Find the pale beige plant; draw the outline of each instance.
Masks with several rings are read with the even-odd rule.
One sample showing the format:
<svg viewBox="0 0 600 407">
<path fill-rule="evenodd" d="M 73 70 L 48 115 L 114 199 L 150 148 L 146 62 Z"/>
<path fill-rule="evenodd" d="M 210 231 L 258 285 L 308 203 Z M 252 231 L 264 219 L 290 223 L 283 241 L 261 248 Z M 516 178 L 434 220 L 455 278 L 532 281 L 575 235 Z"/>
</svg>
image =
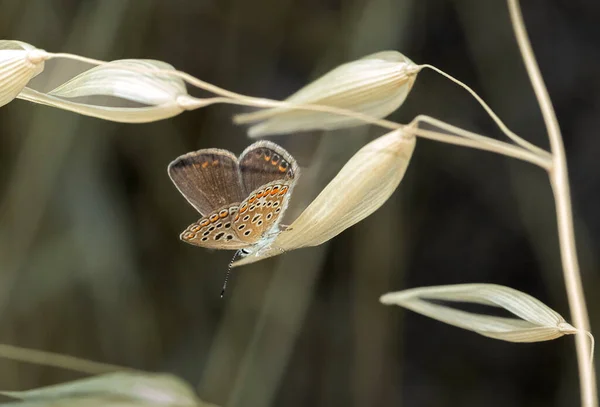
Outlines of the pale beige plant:
<svg viewBox="0 0 600 407">
<path fill-rule="evenodd" d="M 268 246 L 254 256 L 243 258 L 237 265 L 249 263 L 293 249 L 321 244 L 369 215 L 386 201 L 400 183 L 414 149 L 415 136 L 498 153 L 532 163 L 547 171 L 555 196 L 562 263 L 573 323 L 569 326 L 560 315 L 523 293 L 516 294 L 506 287 L 492 290 L 482 285 L 469 286 L 469 294 L 452 292 L 450 287 L 437 287 L 437 295 L 443 295 L 445 300 L 468 298 L 495 304 L 511 292 L 512 300 L 502 304 L 525 320 L 518 322 L 495 319 L 493 333 L 481 329 L 488 321 L 438 308 L 433 309 L 421 300 L 432 293 L 425 289 L 383 298 L 431 314 L 446 322 L 492 336 L 516 339 L 544 340 L 560 333 L 577 333 L 576 338 L 582 406 L 598 407 L 594 367 L 589 357 L 590 345 L 586 338 L 590 329 L 576 253 L 566 160 L 559 127 L 527 37 L 517 0 L 508 0 L 513 27 L 546 124 L 551 143 L 551 153 L 528 142 L 510 130 L 478 95 L 466 85 L 431 65 L 417 65 L 396 51 L 386 51 L 341 65 L 282 102 L 238 94 L 202 81 L 159 61 L 129 60 L 108 63 L 71 54 L 49 53 L 15 41 L 0 41 L 0 106 L 16 97 L 108 120 L 136 122 L 147 122 L 171 117 L 182 112 L 220 103 L 243 105 L 266 109 L 235 117 L 238 123 L 257 123 L 248 130 L 251 136 L 286 133 L 306 130 L 343 128 L 364 123 L 374 124 L 391 131 L 361 149 L 299 217 Z M 421 114 L 407 126 L 383 119 L 404 102 L 419 70 L 432 69 L 466 89 L 484 108 L 511 142 L 495 140 Z M 29 80 L 42 71 L 44 60 L 57 58 L 75 59 L 99 66 L 87 71 L 51 92 L 43 93 L 25 87 Z M 110 95 L 148 106 L 136 107 L 93 105 L 67 100 L 71 97 Z M 199 99 L 188 95 L 183 82 L 212 93 L 214 97 Z M 424 130 L 418 126 L 425 122 L 436 130 Z M 526 301 L 529 307 L 514 306 L 520 301 Z"/>
<path fill-rule="evenodd" d="M 173 69 L 171 65 L 160 61 L 148 60 L 120 60 L 104 64 L 86 71 L 58 87 L 47 93 L 39 92 L 29 88 L 25 88 L 18 97 L 22 99 L 75 112 L 81 114 L 111 121 L 133 123 L 145 123 L 173 117 L 183 112 L 185 108 L 179 103 L 188 96 L 185 84 L 182 79 L 160 75 L 152 75 L 153 71 L 157 71 Z M 145 105 L 141 107 L 108 106 L 71 101 L 67 99 L 91 96 L 110 96 Z M 147 71 L 147 73 L 141 73 L 137 71 Z"/>
<path fill-rule="evenodd" d="M 362 148 L 351 158 L 334 178 L 287 229 L 279 233 L 275 240 L 266 248 L 257 252 L 256 255 L 248 256 L 234 263 L 234 266 L 248 264 L 292 250 L 300 248 L 320 245 L 370 215 L 385 203 L 401 182 L 412 156 L 416 141 L 414 136 L 405 134 L 402 130 L 395 130 L 369 143 Z"/>
<path fill-rule="evenodd" d="M 0 107 L 13 100 L 25 87 L 31 79 L 43 71 L 44 67 L 44 61 L 47 56 L 45 51 L 37 49 L 31 45 L 20 41 L 8 40 L 0 40 Z"/>
<path fill-rule="evenodd" d="M 555 339 L 566 334 L 574 334 L 578 331 L 564 320 L 562 316 L 535 298 L 511 288 L 492 284 L 461 284 L 418 288 L 385 294 L 379 300 L 385 305 L 398 305 L 442 322 L 478 333 L 485 336 L 511 342 L 535 342 Z M 521 319 L 508 318 L 463 311 L 450 306 L 432 302 L 431 300 L 458 303 L 486 305 L 505 309 Z"/>
<path fill-rule="evenodd" d="M 309 84 L 285 100 L 286 102 L 300 105 L 304 104 L 332 106 L 358 112 L 378 118 L 383 118 L 399 108 L 406 98 L 412 87 L 420 68 L 398 51 L 382 51 L 339 66 Z M 236 115 L 233 120 L 239 124 L 261 122 L 249 128 L 248 133 L 251 138 L 275 134 L 283 134 L 301 131 L 320 129 L 324 130 L 350 127 L 364 124 L 360 119 L 324 113 L 294 110 L 283 108 L 273 108 L 252 113 Z"/>
</svg>

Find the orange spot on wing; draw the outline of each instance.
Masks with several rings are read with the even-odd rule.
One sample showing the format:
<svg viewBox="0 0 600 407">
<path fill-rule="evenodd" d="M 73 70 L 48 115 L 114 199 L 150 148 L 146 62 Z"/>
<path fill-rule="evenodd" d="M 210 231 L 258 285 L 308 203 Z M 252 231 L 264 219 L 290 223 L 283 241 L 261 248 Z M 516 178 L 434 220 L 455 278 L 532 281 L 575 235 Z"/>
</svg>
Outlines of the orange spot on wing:
<svg viewBox="0 0 600 407">
<path fill-rule="evenodd" d="M 256 199 L 256 196 L 254 195 L 250 197 L 248 201 L 249 203 L 253 203 Z"/>
<path fill-rule="evenodd" d="M 201 227 L 199 225 L 195 225 L 191 227 L 190 230 L 192 232 L 197 232 Z"/>
<path fill-rule="evenodd" d="M 203 162 L 201 166 L 203 167 L 201 168 L 206 168 L 210 165 L 209 164 L 208 162 Z"/>
<path fill-rule="evenodd" d="M 200 224 L 201 227 L 207 226 L 210 222 L 208 219 L 204 219 L 206 220 L 203 220 Z"/>
<path fill-rule="evenodd" d="M 240 209 L 241 210 L 238 212 L 243 213 L 247 210 L 247 204 L 244 203 Z"/>
<path fill-rule="evenodd" d="M 215 166 L 219 164 L 219 160 L 214 160 L 212 163 L 213 166 Z"/>
<path fill-rule="evenodd" d="M 213 214 L 209 217 L 210 221 L 210 222 L 214 222 L 219 219 L 219 215 L 217 214 Z"/>
<path fill-rule="evenodd" d="M 276 195 L 279 190 L 280 187 L 279 186 L 275 186 L 275 188 L 274 186 L 270 194 L 272 195 Z"/>
</svg>

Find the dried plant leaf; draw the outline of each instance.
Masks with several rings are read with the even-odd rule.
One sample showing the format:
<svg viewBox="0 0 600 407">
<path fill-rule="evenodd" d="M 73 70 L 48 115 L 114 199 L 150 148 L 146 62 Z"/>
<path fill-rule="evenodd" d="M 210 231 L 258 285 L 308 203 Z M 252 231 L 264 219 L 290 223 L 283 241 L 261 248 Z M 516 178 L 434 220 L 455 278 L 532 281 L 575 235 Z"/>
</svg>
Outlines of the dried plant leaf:
<svg viewBox="0 0 600 407">
<path fill-rule="evenodd" d="M 20 41 L 0 40 L 0 106 L 7 104 L 15 98 L 28 83 L 31 79 L 44 70 L 44 61 L 47 57 L 45 51 L 37 49 L 31 45 Z"/>
<path fill-rule="evenodd" d="M 116 122 L 131 123 L 145 123 L 152 122 L 176 116 L 185 110 L 176 102 L 162 104 L 157 106 L 135 107 L 117 107 L 101 106 L 74 102 L 40 92 L 26 87 L 18 96 L 18 98 L 32 102 L 74 112 L 80 114 Z"/>
<path fill-rule="evenodd" d="M 388 305 L 395 304 L 442 322 L 478 333 L 488 337 L 513 342 L 534 342 L 550 340 L 564 335 L 577 333 L 576 329 L 565 321 L 563 317 L 541 302 L 528 294 L 503 286 L 491 284 L 462 284 L 458 285 L 435 286 L 411 289 L 383 295 L 379 300 L 384 304 Z M 449 306 L 432 303 L 431 300 L 479 304 L 492 306 L 505 309 L 521 319 L 499 317 L 472 313 L 456 309 Z"/>
<path fill-rule="evenodd" d="M 179 78 L 158 73 L 152 75 L 151 71 L 164 70 L 175 70 L 172 66 L 164 62 L 153 60 L 139 60 L 131 59 L 113 61 L 93 68 L 84 72 L 53 90 L 49 92 L 49 95 L 67 98 L 98 95 L 113 96 L 148 105 L 158 105 L 174 103 L 179 95 L 187 95 L 185 83 Z"/>
<path fill-rule="evenodd" d="M 75 401 L 88 400 L 93 406 L 97 400 L 103 400 L 108 406 L 121 405 L 184 406 L 197 406 L 199 402 L 190 386 L 174 376 L 166 374 L 118 373 L 113 373 L 52 386 L 21 392 L 0 392 L 6 396 L 19 399 L 27 403 L 35 403 L 35 405 L 74 405 Z M 61 400 L 61 404 L 53 404 Z M 112 405 L 111 401 L 117 403 Z"/>
<path fill-rule="evenodd" d="M 339 66 L 311 83 L 286 99 L 286 102 L 297 104 L 315 104 L 341 108 L 358 112 L 378 118 L 383 118 L 397 109 L 405 100 L 413 84 L 419 69 L 414 63 L 397 51 L 383 51 Z M 252 137 L 319 129 L 332 129 L 356 126 L 365 123 L 357 119 L 326 113 L 314 112 L 281 108 L 273 108 L 235 116 L 234 121 L 239 124 L 262 122 L 248 128 L 248 135 Z"/>
<path fill-rule="evenodd" d="M 334 237 L 343 231 L 367 217 L 384 204 L 401 182 L 410 161 L 416 142 L 415 137 L 406 135 L 400 130 L 396 130 L 376 139 L 359 150 L 346 164 L 335 177 L 293 223 L 285 230 L 281 232 L 270 246 L 254 255 L 248 256 L 236 262 L 234 266 L 248 264 L 298 248 L 318 245 Z"/>
</svg>

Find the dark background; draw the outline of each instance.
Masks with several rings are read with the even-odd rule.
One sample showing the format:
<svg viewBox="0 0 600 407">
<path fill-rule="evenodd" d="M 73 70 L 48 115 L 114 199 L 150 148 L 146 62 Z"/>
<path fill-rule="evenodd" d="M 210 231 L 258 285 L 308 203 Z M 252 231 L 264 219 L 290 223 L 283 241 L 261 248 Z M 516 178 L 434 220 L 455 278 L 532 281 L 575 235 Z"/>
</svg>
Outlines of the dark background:
<svg viewBox="0 0 600 407">
<path fill-rule="evenodd" d="M 202 399 L 227 406 L 575 406 L 580 400 L 573 337 L 538 344 L 512 344 L 486 338 L 377 302 L 382 293 L 418 286 L 476 282 L 504 284 L 535 296 L 570 320 L 560 264 L 552 197 L 546 174 L 536 166 L 492 154 L 420 139 L 402 185 L 378 212 L 320 247 L 301 250 L 235 270 L 225 301 L 218 296 L 231 253 L 196 248 L 177 240 L 180 232 L 199 217 L 169 181 L 165 166 L 178 155 L 200 148 L 222 147 L 239 154 L 250 142 L 229 118 L 243 109 L 226 106 L 211 107 L 157 123 L 134 125 L 110 123 L 16 100 L 0 110 L 0 342 L 68 354 L 141 369 L 172 372 L 194 385 Z M 546 149 L 549 142 L 514 40 L 504 1 L 378 0 L 218 0 L 95 0 L 0 0 L 0 38 L 22 40 L 53 52 L 70 52 L 101 59 L 148 58 L 163 60 L 195 76 L 228 89 L 252 95 L 283 98 L 336 65 L 383 49 L 397 49 L 417 63 L 431 63 L 474 87 L 516 133 Z M 563 131 L 570 171 L 581 267 L 593 328 L 600 325 L 597 247 L 600 241 L 598 157 L 600 153 L 600 3 L 594 0 L 524 1 L 525 20 Z M 302 165 L 303 176 L 288 213 L 292 221 L 363 143 L 383 133 L 379 128 L 361 128 L 270 138 L 286 147 Z M 427 69 L 421 73 L 405 104 L 389 118 L 406 123 L 420 112 L 493 137 L 502 137 L 492 121 L 467 93 Z M 0 361 L 0 389 L 20 390 L 82 377 L 72 372 L 8 361 Z M 53 60 L 34 86 L 46 91 L 83 68 L 69 62 Z"/>
</svg>

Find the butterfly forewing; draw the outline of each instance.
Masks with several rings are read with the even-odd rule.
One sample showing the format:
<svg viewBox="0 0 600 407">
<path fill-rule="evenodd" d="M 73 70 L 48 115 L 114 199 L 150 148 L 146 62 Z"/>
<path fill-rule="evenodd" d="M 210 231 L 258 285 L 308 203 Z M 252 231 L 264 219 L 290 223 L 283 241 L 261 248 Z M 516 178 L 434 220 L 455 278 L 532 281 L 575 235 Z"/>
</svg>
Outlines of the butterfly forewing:
<svg viewBox="0 0 600 407">
<path fill-rule="evenodd" d="M 191 204 L 204 216 L 208 215 L 217 210 L 235 202 L 239 202 L 246 197 L 240 179 L 237 158 L 229 151 L 218 149 L 205 149 L 180 156 L 169 165 L 168 172 L 170 177 L 178 189 Z"/>
<path fill-rule="evenodd" d="M 271 182 L 279 180 L 287 180 L 297 178 L 299 170 L 295 159 L 285 150 L 272 142 L 266 141 L 261 141 L 251 145 L 240 155 L 239 162 L 239 166 L 241 178 L 241 182 L 247 194 L 246 197 L 259 188 Z"/>
<path fill-rule="evenodd" d="M 236 231 L 233 220 L 237 213 L 239 206 L 237 203 L 228 205 L 202 218 L 197 222 L 189 226 L 180 236 L 183 241 L 200 247 L 224 249 L 240 249 L 249 246 L 249 243 L 240 240 Z"/>
<path fill-rule="evenodd" d="M 249 243 L 256 243 L 262 238 L 274 233 L 278 233 L 277 225 L 280 221 L 289 201 L 292 186 L 290 181 L 279 180 L 263 186 L 251 193 L 249 197 L 240 204 L 239 209 L 233 219 L 233 226 L 240 240 Z"/>
</svg>

